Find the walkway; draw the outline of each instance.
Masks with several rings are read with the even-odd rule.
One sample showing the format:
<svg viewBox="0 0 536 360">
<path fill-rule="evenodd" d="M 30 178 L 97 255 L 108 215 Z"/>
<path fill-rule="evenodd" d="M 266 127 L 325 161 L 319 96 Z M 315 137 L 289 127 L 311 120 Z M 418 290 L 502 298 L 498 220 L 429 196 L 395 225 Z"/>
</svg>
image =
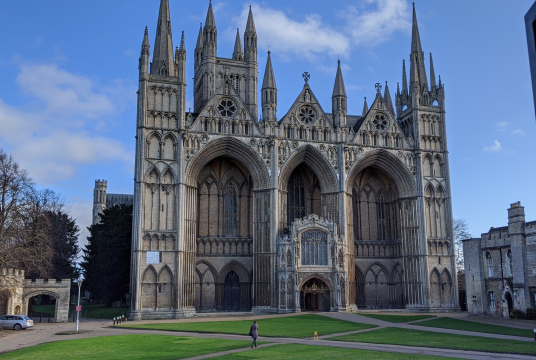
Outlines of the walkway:
<svg viewBox="0 0 536 360">
<path fill-rule="evenodd" d="M 75 323 L 38 324 L 32 329 L 18 332 L 6 331 L 7 335 L 0 340 L 0 354 L 4 352 L 53 341 L 87 338 L 99 336 L 108 336 L 132 334 L 154 334 L 176 336 L 185 336 L 203 338 L 212 338 L 232 340 L 250 340 L 250 337 L 241 335 L 180 332 L 116 328 L 110 327 L 112 321 L 83 319 L 80 325 L 80 330 L 91 330 L 91 333 L 67 336 L 59 336 L 53 334 L 63 331 L 74 330 Z M 331 335 L 321 336 L 319 340 L 288 338 L 260 338 L 259 341 L 270 341 L 270 344 L 259 345 L 259 348 L 281 344 L 299 344 L 315 346 L 326 346 L 342 348 L 367 350 L 398 353 L 426 355 L 433 356 L 483 360 L 501 360 L 506 358 L 514 360 L 523 360 L 534 359 L 533 356 L 481 352 L 396 345 L 333 341 L 328 338 L 342 334 Z M 533 341 L 532 339 L 515 337 L 506 337 L 501 335 L 423 327 L 409 324 L 395 324 L 363 316 L 346 313 L 319 313 L 321 315 L 348 321 L 372 324 L 382 327 L 394 327 L 451 333 L 494 338 L 510 338 L 523 341 Z M 191 359 L 205 359 L 245 351 L 257 351 L 248 347 L 219 353 L 214 353 L 196 357 Z M 227 318 L 218 318 L 214 321 L 252 319 L 253 315 Z M 201 319 L 188 319 L 179 321 L 211 321 L 209 317 Z M 257 320 L 274 316 L 254 316 Z M 168 322 L 177 322 L 178 320 L 172 320 Z M 368 329 L 360 331 L 371 331 Z"/>
</svg>

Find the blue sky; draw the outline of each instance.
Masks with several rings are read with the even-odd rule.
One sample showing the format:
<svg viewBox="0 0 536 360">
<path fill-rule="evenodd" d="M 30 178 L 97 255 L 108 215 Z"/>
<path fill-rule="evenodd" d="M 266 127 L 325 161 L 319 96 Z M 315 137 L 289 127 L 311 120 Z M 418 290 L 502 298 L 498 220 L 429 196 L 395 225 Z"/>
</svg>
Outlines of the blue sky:
<svg viewBox="0 0 536 360">
<path fill-rule="evenodd" d="M 94 179 L 107 179 L 110 193 L 133 193 L 134 146 L 138 60 L 144 28 L 148 26 L 151 46 L 154 42 L 159 0 L 91 1 L 58 0 L 46 1 L 5 1 L 0 9 L 0 31 L 3 35 L 0 61 L 0 147 L 13 154 L 40 186 L 50 187 L 62 193 L 70 204 L 71 213 L 83 229 L 90 224 Z M 445 85 L 448 135 L 454 216 L 466 219 L 474 237 L 494 226 L 506 226 L 508 204 L 519 200 L 526 208 L 527 220 L 536 220 L 536 193 L 533 186 L 536 178 L 536 128 L 523 17 L 533 1 L 446 1 L 420 1 L 416 3 L 422 45 L 426 54 L 433 52 L 435 70 Z M 236 28 L 245 29 L 248 4 L 252 6 L 258 34 L 260 79 L 264 72 L 266 53 L 270 48 L 278 90 L 278 115 L 283 116 L 303 87 L 302 72 L 311 73 L 310 85 L 325 109 L 329 111 L 337 61 L 340 56 L 348 97 L 349 114 L 361 114 L 364 96 L 374 98 L 374 83 L 388 81 L 392 95 L 401 79 L 401 62 L 410 52 L 411 20 L 411 2 L 402 0 L 368 0 L 340 1 L 330 0 L 247 2 L 215 0 L 213 5 L 218 32 L 218 57 L 232 57 Z M 193 54 L 200 22 L 204 22 L 209 1 L 190 1 L 170 0 L 172 26 L 175 45 L 179 43 L 181 30 L 185 31 L 187 54 L 187 79 L 193 78 Z M 192 106 L 192 83 L 190 79 L 187 101 Z"/>
</svg>

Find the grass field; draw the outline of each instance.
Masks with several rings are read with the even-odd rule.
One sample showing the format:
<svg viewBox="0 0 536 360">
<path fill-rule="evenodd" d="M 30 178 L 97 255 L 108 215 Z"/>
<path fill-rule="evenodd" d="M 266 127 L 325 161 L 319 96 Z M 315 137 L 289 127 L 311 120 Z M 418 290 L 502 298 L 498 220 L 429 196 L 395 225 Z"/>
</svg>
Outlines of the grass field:
<svg viewBox="0 0 536 360">
<path fill-rule="evenodd" d="M 517 336 L 532 338 L 534 335 L 533 330 L 520 329 L 496 325 L 492 325 L 469 321 L 450 318 L 445 317 L 420 322 L 413 325 L 450 329 L 470 331 Z"/>
<path fill-rule="evenodd" d="M 356 313 L 359 315 L 368 317 L 393 323 L 404 323 L 412 321 L 422 320 L 423 319 L 433 318 L 436 316 L 430 315 L 401 315 L 379 314 L 374 314 Z"/>
<path fill-rule="evenodd" d="M 439 348 L 493 352 L 504 353 L 511 353 L 532 355 L 536 355 L 536 347 L 533 342 L 516 341 L 500 339 L 461 335 L 430 332 L 418 330 L 403 329 L 395 328 L 384 328 L 361 333 L 330 338 L 330 340 L 361 342 L 381 344 L 390 344 Z"/>
<path fill-rule="evenodd" d="M 120 360 L 122 359 L 137 360 L 148 359 L 155 360 L 182 359 L 212 353 L 247 347 L 251 345 L 249 341 L 238 341 L 157 335 L 121 335 L 117 336 L 100 337 L 52 342 L 38 345 L 0 355 L 2 359 L 18 360 L 27 359 L 51 360 L 78 359 Z"/>
<path fill-rule="evenodd" d="M 372 328 L 377 326 L 345 321 L 312 314 L 302 315 L 258 320 L 259 330 L 259 336 L 306 338 L 313 337 L 314 331 L 318 331 L 318 336 Z M 141 324 L 128 323 L 125 325 L 118 325 L 130 328 L 175 331 L 200 332 L 213 333 L 223 333 L 248 335 L 252 320 L 242 320 L 239 321 L 195 322 L 167 323 Z"/>
<path fill-rule="evenodd" d="M 286 344 L 282 345 L 275 345 L 251 351 L 230 354 L 217 358 L 223 360 L 244 359 L 297 360 L 319 360 L 334 359 L 387 360 L 414 360 L 429 360 L 434 359 L 443 360 L 452 358 L 419 355 L 370 351 L 365 350 L 336 348 L 324 346 L 313 346 L 293 344 Z"/>
<path fill-rule="evenodd" d="M 103 304 L 92 304 L 90 305 L 84 305 L 83 304 L 81 318 L 99 319 L 108 319 L 112 320 L 113 317 L 121 316 L 123 312 L 127 317 L 129 308 L 127 307 L 123 307 L 115 308 L 109 307 Z M 33 311 L 38 312 L 48 313 L 55 314 L 55 305 L 33 305 L 32 307 Z M 75 305 L 70 305 L 69 312 L 69 318 L 75 310 Z"/>
</svg>

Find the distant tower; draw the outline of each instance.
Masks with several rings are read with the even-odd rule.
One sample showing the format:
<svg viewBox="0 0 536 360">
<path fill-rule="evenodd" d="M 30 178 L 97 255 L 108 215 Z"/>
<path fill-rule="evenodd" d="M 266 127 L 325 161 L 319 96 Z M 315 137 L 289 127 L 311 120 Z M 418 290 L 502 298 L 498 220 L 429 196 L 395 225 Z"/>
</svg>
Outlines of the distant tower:
<svg viewBox="0 0 536 360">
<path fill-rule="evenodd" d="M 100 222 L 100 215 L 106 208 L 106 202 L 107 180 L 95 180 L 94 196 L 93 205 L 93 220 L 92 225 L 96 224 Z"/>
</svg>

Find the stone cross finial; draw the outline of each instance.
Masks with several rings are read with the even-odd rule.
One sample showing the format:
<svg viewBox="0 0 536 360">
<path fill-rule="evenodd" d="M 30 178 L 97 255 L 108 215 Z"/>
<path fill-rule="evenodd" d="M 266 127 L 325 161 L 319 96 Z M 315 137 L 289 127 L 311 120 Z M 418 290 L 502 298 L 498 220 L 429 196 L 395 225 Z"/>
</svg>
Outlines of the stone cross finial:
<svg viewBox="0 0 536 360">
<path fill-rule="evenodd" d="M 380 83 L 376 83 L 375 86 L 377 93 L 380 93 L 382 88 L 382 85 Z"/>
<path fill-rule="evenodd" d="M 304 79 L 306 84 L 308 84 L 308 82 L 310 78 L 310 74 L 308 72 L 304 72 L 302 75 L 302 76 Z"/>
</svg>

